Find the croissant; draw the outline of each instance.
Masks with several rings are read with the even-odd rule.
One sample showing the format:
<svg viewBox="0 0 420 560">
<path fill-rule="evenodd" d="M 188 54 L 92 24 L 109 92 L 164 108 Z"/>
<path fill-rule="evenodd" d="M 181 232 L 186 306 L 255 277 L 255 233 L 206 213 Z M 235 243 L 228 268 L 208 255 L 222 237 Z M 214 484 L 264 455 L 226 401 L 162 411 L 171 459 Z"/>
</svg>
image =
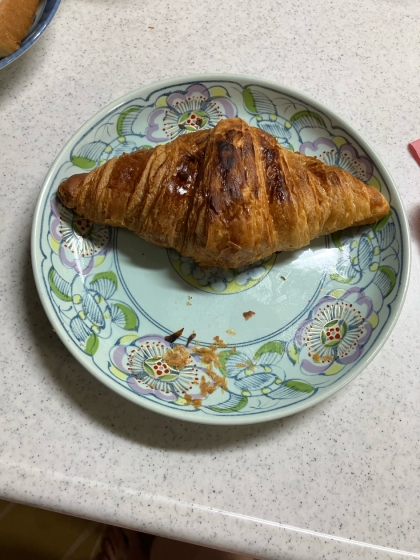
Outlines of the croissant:
<svg viewBox="0 0 420 560">
<path fill-rule="evenodd" d="M 292 152 L 280 146 L 274 137 L 257 128 L 249 126 L 238 117 L 220 121 L 213 129 L 185 134 L 166 144 L 150 149 L 144 149 L 112 159 L 89 173 L 76 174 L 61 183 L 58 194 L 63 204 L 81 216 L 92 221 L 127 228 L 147 241 L 159 246 L 174 248 L 183 256 L 191 257 L 202 266 L 234 268 L 252 263 L 277 251 L 291 251 L 309 244 L 312 239 L 352 226 L 373 223 L 388 215 L 389 204 L 378 190 L 361 182 L 348 172 L 334 166 L 328 166 L 315 158 Z"/>
</svg>

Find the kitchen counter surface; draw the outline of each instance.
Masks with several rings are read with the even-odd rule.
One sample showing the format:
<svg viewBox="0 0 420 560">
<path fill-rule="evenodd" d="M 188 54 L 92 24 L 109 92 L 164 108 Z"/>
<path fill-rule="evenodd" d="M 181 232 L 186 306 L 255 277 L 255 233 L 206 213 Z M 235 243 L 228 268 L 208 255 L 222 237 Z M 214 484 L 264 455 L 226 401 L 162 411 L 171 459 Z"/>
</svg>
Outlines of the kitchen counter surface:
<svg viewBox="0 0 420 560">
<path fill-rule="evenodd" d="M 420 314 L 420 167 L 408 153 L 407 144 L 420 136 L 420 4 L 414 0 L 360 0 L 289 3 L 283 0 L 193 2 L 150 0 L 63 0 L 50 28 L 24 56 L 0 72 L 0 250 L 0 360 L 1 374 L 0 425 L 0 497 L 7 499 L 265 559 L 298 560 L 358 558 L 375 559 L 420 558 L 420 342 L 418 325 Z M 351 384 L 329 399 L 298 415 L 266 424 L 227 428 L 188 424 L 155 415 L 117 396 L 97 381 L 75 361 L 52 330 L 37 295 L 30 263 L 30 224 L 45 175 L 63 145 L 85 121 L 112 100 L 144 84 L 173 76 L 209 72 L 229 72 L 266 78 L 299 89 L 335 110 L 371 143 L 393 176 L 407 210 L 412 236 L 412 275 L 406 303 L 394 332 L 377 357 Z"/>
</svg>

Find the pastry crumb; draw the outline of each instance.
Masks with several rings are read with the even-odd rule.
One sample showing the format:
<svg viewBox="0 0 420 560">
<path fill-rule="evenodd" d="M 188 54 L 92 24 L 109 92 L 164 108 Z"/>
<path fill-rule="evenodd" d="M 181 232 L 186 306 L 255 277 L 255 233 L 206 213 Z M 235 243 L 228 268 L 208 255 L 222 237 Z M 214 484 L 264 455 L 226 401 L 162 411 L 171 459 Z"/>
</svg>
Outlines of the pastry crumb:
<svg viewBox="0 0 420 560">
<path fill-rule="evenodd" d="M 241 369 L 244 368 L 248 368 L 254 371 L 256 366 L 255 365 L 251 360 L 248 360 L 244 363 L 237 363 L 237 368 Z"/>
<path fill-rule="evenodd" d="M 225 331 L 227 332 L 225 333 L 232 335 L 236 335 L 236 332 L 234 330 L 230 329 L 229 329 Z"/>
<path fill-rule="evenodd" d="M 251 311 L 244 312 L 243 315 L 246 321 L 247 321 L 255 315 L 255 312 L 254 312 L 250 310 Z"/>
<path fill-rule="evenodd" d="M 177 331 L 173 333 L 170 335 L 165 336 L 164 338 L 167 342 L 172 343 L 179 338 L 182 334 L 184 330 L 184 328 L 182 328 Z"/>
<path fill-rule="evenodd" d="M 227 381 L 225 377 L 219 376 L 210 368 L 206 368 L 205 371 L 210 377 L 213 381 L 215 385 L 215 386 L 219 386 L 224 390 L 228 391 Z"/>
<path fill-rule="evenodd" d="M 185 399 L 186 403 L 186 405 L 192 404 L 193 405 L 195 409 L 197 409 L 201 406 L 202 402 L 202 399 L 195 398 L 197 399 L 192 398 L 189 394 L 186 393 L 183 398 Z"/>
<path fill-rule="evenodd" d="M 154 29 L 154 26 L 148 26 L 149 29 Z"/>
<path fill-rule="evenodd" d="M 193 349 L 193 353 L 199 354 L 203 363 L 210 365 L 214 364 L 218 369 L 221 365 L 218 357 L 216 353 L 217 345 L 213 344 L 209 347 L 198 348 L 197 343 Z"/>
<path fill-rule="evenodd" d="M 213 393 L 216 389 L 216 388 L 210 381 L 206 381 L 206 379 L 204 375 L 201 377 L 200 386 L 200 392 L 203 397 L 204 398 Z"/>
<path fill-rule="evenodd" d="M 179 370 L 183 369 L 190 361 L 190 355 L 188 350 L 183 346 L 177 346 L 173 349 L 169 348 L 163 357 L 168 366 L 172 367 Z"/>
<path fill-rule="evenodd" d="M 217 352 L 220 348 L 225 348 L 229 346 L 218 336 L 214 336 L 214 342 L 206 347 L 200 347 L 199 342 L 195 340 L 195 346 L 188 351 L 186 347 L 178 346 L 173 349 L 169 349 L 163 357 L 169 366 L 179 368 L 185 367 L 191 360 L 190 355 L 199 354 L 201 358 L 201 362 L 208 366 L 203 370 L 210 379 L 209 381 L 203 374 L 199 383 L 197 379 L 191 382 L 191 385 L 199 385 L 201 398 L 193 398 L 187 392 L 182 395 L 185 401 L 185 405 L 193 405 L 197 410 L 202 404 L 203 399 L 215 392 L 220 387 L 222 391 L 228 391 L 228 383 L 226 378 L 213 371 L 213 366 L 220 368 L 221 364 Z M 187 345 L 197 336 L 194 331 L 188 338 Z M 236 347 L 230 352 L 235 353 Z"/>
<path fill-rule="evenodd" d="M 192 306 L 192 303 L 188 301 L 186 304 L 186 305 L 191 306 Z"/>
<path fill-rule="evenodd" d="M 211 378 L 213 382 L 207 381 L 206 380 L 205 376 L 202 376 L 200 384 L 200 392 L 203 397 L 204 398 L 216 391 L 217 387 L 221 387 L 222 391 L 227 390 L 227 383 L 225 378 L 217 375 L 211 370 L 206 370 L 206 372 Z"/>
<path fill-rule="evenodd" d="M 313 355 L 313 361 L 318 364 L 322 364 L 325 362 L 329 363 L 330 362 L 334 359 L 332 357 L 327 355 L 328 356 L 321 357 L 319 353 L 318 352 L 314 354 Z"/>
<path fill-rule="evenodd" d="M 216 345 L 219 347 L 224 348 L 228 347 L 228 344 L 223 341 L 219 336 L 215 336 L 213 340 L 214 340 Z"/>
<path fill-rule="evenodd" d="M 282 274 L 280 277 L 284 282 L 286 279 Z"/>
<path fill-rule="evenodd" d="M 186 347 L 188 347 L 188 346 L 192 341 L 193 340 L 196 338 L 196 334 L 193 330 L 193 333 L 189 336 L 187 340 Z"/>
</svg>

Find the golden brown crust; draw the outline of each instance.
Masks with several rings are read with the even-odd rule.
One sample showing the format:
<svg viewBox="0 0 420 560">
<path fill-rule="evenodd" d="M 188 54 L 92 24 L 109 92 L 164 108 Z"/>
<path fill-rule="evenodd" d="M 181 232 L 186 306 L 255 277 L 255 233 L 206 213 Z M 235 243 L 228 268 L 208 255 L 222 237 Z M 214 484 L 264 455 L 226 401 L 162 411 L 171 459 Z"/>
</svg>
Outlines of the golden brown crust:
<svg viewBox="0 0 420 560">
<path fill-rule="evenodd" d="M 27 34 L 32 24 L 35 13 L 40 0 L 0 0 L 0 58 L 10 55 L 19 48 L 22 40 Z"/>
<path fill-rule="evenodd" d="M 235 118 L 222 121 L 213 129 L 181 136 L 173 141 L 150 150 L 142 150 L 110 161 L 90 173 L 72 176 L 59 186 L 59 196 L 64 204 L 90 220 L 128 228 L 146 240 L 157 245 L 174 248 L 204 266 L 236 267 L 252 263 L 277 251 L 295 250 L 306 245 L 314 238 L 348 227 L 376 222 L 389 212 L 389 204 L 377 190 L 363 183 L 347 172 L 334 166 L 328 166 L 314 158 L 291 152 L 279 146 L 274 137 Z"/>
</svg>

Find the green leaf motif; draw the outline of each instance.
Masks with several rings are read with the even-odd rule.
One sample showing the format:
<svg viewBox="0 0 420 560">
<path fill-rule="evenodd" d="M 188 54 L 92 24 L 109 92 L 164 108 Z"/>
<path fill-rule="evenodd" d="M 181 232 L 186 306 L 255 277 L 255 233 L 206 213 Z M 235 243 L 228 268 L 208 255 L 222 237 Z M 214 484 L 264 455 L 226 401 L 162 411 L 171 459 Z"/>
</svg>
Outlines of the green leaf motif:
<svg viewBox="0 0 420 560">
<path fill-rule="evenodd" d="M 288 357 L 293 364 L 296 365 L 299 361 L 299 353 L 297 345 L 293 341 L 293 344 L 289 345 L 289 347 L 287 353 Z"/>
<path fill-rule="evenodd" d="M 327 339 L 326 340 L 326 335 L 324 331 L 324 329 L 321 334 L 321 340 L 322 344 L 325 344 Z"/>
<path fill-rule="evenodd" d="M 392 214 L 392 210 L 390 210 L 388 214 L 382 219 L 373 225 L 372 230 L 373 228 L 374 233 L 376 233 L 380 231 L 387 223 Z"/>
<path fill-rule="evenodd" d="M 71 288 L 70 283 L 66 281 L 57 273 L 53 267 L 49 271 L 48 277 L 49 283 L 52 290 L 54 294 L 62 300 L 68 302 L 72 302 L 71 292 Z"/>
<path fill-rule="evenodd" d="M 166 381 L 171 382 L 177 379 L 178 375 L 163 375 L 158 378 L 162 381 Z"/>
<path fill-rule="evenodd" d="M 219 370 L 222 374 L 222 375 L 226 377 L 229 375 L 226 369 L 226 363 L 229 357 L 237 353 L 236 350 L 230 349 L 232 350 L 225 350 L 217 354 L 220 363 L 220 367 Z"/>
<path fill-rule="evenodd" d="M 118 323 L 123 329 L 128 330 L 136 330 L 138 327 L 138 320 L 137 316 L 133 310 L 128 306 L 121 303 L 117 302 L 113 305 L 121 311 L 125 322 L 118 321 Z"/>
<path fill-rule="evenodd" d="M 262 355 L 266 353 L 276 353 L 280 355 L 284 355 L 284 345 L 282 342 L 278 341 L 272 341 L 265 344 L 259 348 L 255 354 L 255 359 L 257 359 Z"/>
<path fill-rule="evenodd" d="M 125 346 L 130 344 L 136 340 L 138 339 L 138 335 L 124 335 L 118 340 L 116 344 L 119 345 L 123 345 Z"/>
<path fill-rule="evenodd" d="M 325 343 L 325 346 L 329 348 L 333 348 L 339 345 L 341 341 L 342 340 L 335 340 Z"/>
<path fill-rule="evenodd" d="M 218 406 L 211 406 L 209 407 L 212 411 L 220 413 L 231 413 L 236 412 L 242 409 L 246 406 L 248 402 L 248 398 L 245 396 L 240 397 L 236 395 L 230 395 L 229 400 L 223 403 Z"/>
<path fill-rule="evenodd" d="M 339 288 L 329 292 L 328 296 L 329 295 L 337 299 L 338 299 L 344 294 L 346 290 L 344 289 L 339 289 Z"/>
<path fill-rule="evenodd" d="M 118 136 L 124 136 L 123 124 L 127 116 L 131 113 L 140 111 L 140 108 L 136 107 L 131 107 L 127 109 L 119 116 L 116 127 Z"/>
<path fill-rule="evenodd" d="M 393 269 L 387 266 L 379 266 L 378 270 L 382 273 L 386 275 L 388 277 L 390 284 L 390 286 L 384 297 L 388 297 L 391 294 L 395 287 L 396 283 L 396 275 Z"/>
<path fill-rule="evenodd" d="M 258 113 L 254 97 L 250 88 L 245 88 L 243 91 L 243 98 L 246 109 L 251 113 L 256 114 Z"/>
<path fill-rule="evenodd" d="M 105 272 L 97 273 L 94 277 L 91 282 L 92 285 L 96 283 L 101 280 L 107 280 L 111 281 L 114 285 L 116 291 L 118 288 L 118 279 L 116 274 L 112 271 L 107 271 L 109 272 Z"/>
<path fill-rule="evenodd" d="M 121 370 L 109 362 L 108 363 L 108 368 L 111 373 L 116 377 L 125 381 L 127 378 L 129 374 L 128 373 Z"/>
<path fill-rule="evenodd" d="M 96 161 L 85 157 L 77 156 L 72 156 L 71 159 L 72 164 L 82 169 L 91 169 L 96 166 Z"/>
<path fill-rule="evenodd" d="M 190 113 L 186 113 L 180 117 L 178 122 L 181 124 L 185 122 L 186 120 L 187 122 L 187 120 L 190 115 Z"/>
<path fill-rule="evenodd" d="M 301 381 L 295 380 L 289 380 L 284 383 L 285 386 L 292 390 L 297 392 L 309 394 L 313 392 L 315 389 L 313 386 L 307 383 Z"/>
<path fill-rule="evenodd" d="M 341 231 L 337 231 L 339 232 L 335 232 L 331 235 L 334 245 L 341 251 L 343 251 L 343 247 L 341 241 Z"/>
<path fill-rule="evenodd" d="M 325 127 L 325 124 L 321 116 L 314 112 L 306 110 L 303 110 L 293 115 L 289 121 L 293 123 L 301 119 L 307 122 L 312 124 L 312 127 L 315 123 L 311 123 L 312 120 L 316 121 L 317 124 L 321 126 L 321 127 Z"/>
<path fill-rule="evenodd" d="M 89 337 L 86 343 L 85 351 L 88 355 L 93 356 L 97 351 L 99 347 L 99 339 L 95 333 L 92 333 Z"/>
<path fill-rule="evenodd" d="M 351 277 L 346 278 L 335 272 L 334 273 L 330 273 L 330 279 L 341 283 L 346 284 L 350 283 L 354 278 L 353 276 Z"/>
</svg>

